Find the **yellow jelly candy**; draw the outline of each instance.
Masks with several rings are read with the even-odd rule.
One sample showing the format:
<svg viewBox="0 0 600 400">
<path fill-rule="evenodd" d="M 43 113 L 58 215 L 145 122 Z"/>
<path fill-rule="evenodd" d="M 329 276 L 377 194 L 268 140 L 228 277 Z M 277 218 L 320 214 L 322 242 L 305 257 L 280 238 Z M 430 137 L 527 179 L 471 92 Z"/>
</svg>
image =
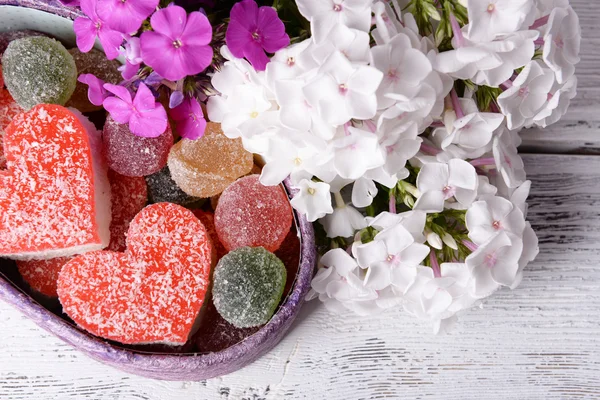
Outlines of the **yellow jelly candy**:
<svg viewBox="0 0 600 400">
<path fill-rule="evenodd" d="M 253 166 L 253 156 L 243 148 L 241 139 L 229 139 L 223 133 L 219 123 L 208 123 L 205 134 L 202 138 L 195 140 L 182 139 L 171 148 L 168 160 L 168 165 L 173 179 L 182 190 L 191 196 L 206 198 L 219 194 L 238 178 L 249 173 Z"/>
</svg>

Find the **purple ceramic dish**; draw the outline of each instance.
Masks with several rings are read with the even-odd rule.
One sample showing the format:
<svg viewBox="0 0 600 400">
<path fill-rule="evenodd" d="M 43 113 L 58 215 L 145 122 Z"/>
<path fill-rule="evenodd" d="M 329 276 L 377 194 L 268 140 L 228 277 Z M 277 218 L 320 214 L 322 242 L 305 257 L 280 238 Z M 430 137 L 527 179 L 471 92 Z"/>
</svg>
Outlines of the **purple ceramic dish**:
<svg viewBox="0 0 600 400">
<path fill-rule="evenodd" d="M 240 342 L 222 351 L 203 354 L 186 353 L 174 354 L 138 352 L 115 345 L 85 332 L 42 306 L 4 276 L 1 272 L 7 262 L 0 260 L 0 298 L 15 307 L 40 326 L 89 356 L 97 360 L 127 372 L 151 378 L 178 381 L 199 381 L 230 373 L 244 367 L 272 349 L 283 337 L 297 315 L 309 289 L 316 262 L 316 251 L 313 227 L 304 217 L 296 214 L 295 217 L 300 238 L 300 263 L 295 282 L 289 294 L 269 323 L 252 335 Z M 0 0 L 0 30 L 33 29 L 51 34 L 62 40 L 72 40 L 72 29 L 70 21 L 80 15 L 78 10 L 64 6 L 59 1 L 23 0 Z M 288 181 L 285 187 L 290 190 Z"/>
</svg>

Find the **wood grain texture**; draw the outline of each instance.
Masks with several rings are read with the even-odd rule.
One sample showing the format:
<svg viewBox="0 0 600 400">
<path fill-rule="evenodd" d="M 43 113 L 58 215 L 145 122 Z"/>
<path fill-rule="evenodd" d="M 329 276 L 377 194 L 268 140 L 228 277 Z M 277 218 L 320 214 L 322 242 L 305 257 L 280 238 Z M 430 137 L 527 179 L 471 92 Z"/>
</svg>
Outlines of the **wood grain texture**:
<svg viewBox="0 0 600 400">
<path fill-rule="evenodd" d="M 432 336 L 428 327 L 396 310 L 365 319 L 352 316 L 331 316 L 317 301 L 306 304 L 290 333 L 273 351 L 245 369 L 224 377 L 197 383 L 178 383 L 154 381 L 122 373 L 91 360 L 42 330 L 5 304 L 0 302 L 0 400 L 214 400 L 277 400 L 281 399 L 338 400 L 373 399 L 600 399 L 600 156 L 525 155 L 527 170 L 533 184 L 529 217 L 540 238 L 541 255 L 527 268 L 522 286 L 513 291 L 503 289 L 478 308 L 462 316 L 453 332 L 446 336 Z M 577 72 L 580 80 L 579 93 L 565 119 L 546 130 L 531 130 L 523 133 L 525 150 L 555 153 L 600 153 L 600 15 L 600 0 L 571 0 L 583 25 L 582 60 Z"/>
<path fill-rule="evenodd" d="M 529 152 L 585 154 L 600 154 L 600 29 L 598 21 L 600 21 L 600 0 L 570 0 L 573 7 L 579 16 L 582 27 L 581 61 L 576 72 L 579 81 L 578 94 L 564 118 L 556 124 L 544 129 L 533 128 L 522 132 L 523 142 L 522 150 Z"/>
<path fill-rule="evenodd" d="M 333 400 L 419 398 L 446 399 L 600 399 L 600 222 L 600 156 L 525 155 L 527 170 L 533 182 L 529 217 L 540 238 L 542 254 L 527 268 L 522 285 L 514 291 L 501 290 L 481 307 L 464 314 L 450 336 L 432 336 L 429 327 L 396 310 L 364 319 L 349 315 L 332 317 L 317 301 L 306 304 L 290 333 L 276 349 L 252 365 L 234 374 L 200 383 L 176 383 L 153 381 L 121 373 L 91 360 L 44 332 L 4 304 L 0 304 L 0 400 L 103 399 L 117 400 L 237 399 L 265 400 L 284 399 L 329 399 Z"/>
</svg>

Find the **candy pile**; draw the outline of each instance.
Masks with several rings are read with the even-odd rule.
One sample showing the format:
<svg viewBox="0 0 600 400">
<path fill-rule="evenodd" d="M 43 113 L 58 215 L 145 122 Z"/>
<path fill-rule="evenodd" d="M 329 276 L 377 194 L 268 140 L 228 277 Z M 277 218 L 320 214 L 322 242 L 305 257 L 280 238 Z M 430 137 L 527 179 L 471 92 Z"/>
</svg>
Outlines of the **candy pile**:
<svg viewBox="0 0 600 400">
<path fill-rule="evenodd" d="M 245 150 L 240 139 L 226 138 L 218 124 L 208 123 L 205 136 L 195 140 L 181 138 L 177 123 L 171 124 L 157 137 L 134 135 L 117 114 L 105 115 L 85 85 L 88 73 L 115 85 L 122 81 L 117 63 L 94 51 L 83 53 L 76 49 L 67 50 L 59 41 L 31 31 L 0 33 L 0 259 L 0 271 L 17 270 L 33 296 L 42 301 L 60 303 L 63 313 L 88 333 L 126 345 L 159 345 L 162 350 L 211 352 L 221 350 L 246 338 L 268 323 L 291 286 L 299 264 L 299 242 L 288 197 L 280 186 L 263 186 L 259 180 L 260 169 L 254 164 L 253 155 Z M 140 107 L 135 96 L 132 114 Z M 8 260 L 15 260 L 14 268 Z"/>
</svg>

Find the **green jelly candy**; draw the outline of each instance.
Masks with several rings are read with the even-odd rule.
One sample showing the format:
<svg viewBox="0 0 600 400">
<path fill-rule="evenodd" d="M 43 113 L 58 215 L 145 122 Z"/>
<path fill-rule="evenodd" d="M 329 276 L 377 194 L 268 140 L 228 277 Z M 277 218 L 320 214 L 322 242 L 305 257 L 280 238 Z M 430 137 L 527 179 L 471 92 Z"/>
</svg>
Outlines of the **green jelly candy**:
<svg viewBox="0 0 600 400">
<path fill-rule="evenodd" d="M 28 37 L 12 41 L 8 46 L 2 57 L 2 65 L 5 84 L 11 95 L 20 106 L 27 110 L 38 104 L 52 104 L 65 105 L 75 90 L 77 79 L 77 71 L 73 57 L 61 43 L 53 39 L 39 36 L 41 37 Z"/>
<path fill-rule="evenodd" d="M 281 299 L 286 281 L 286 269 L 282 261 L 273 254 L 261 247 L 252 248 L 248 247 L 241 247 L 225 255 L 218 263 L 214 272 L 213 295 L 213 302 L 220 315 L 228 322 L 238 328 L 248 328 L 262 325 L 268 322 L 274 313 Z"/>
</svg>

